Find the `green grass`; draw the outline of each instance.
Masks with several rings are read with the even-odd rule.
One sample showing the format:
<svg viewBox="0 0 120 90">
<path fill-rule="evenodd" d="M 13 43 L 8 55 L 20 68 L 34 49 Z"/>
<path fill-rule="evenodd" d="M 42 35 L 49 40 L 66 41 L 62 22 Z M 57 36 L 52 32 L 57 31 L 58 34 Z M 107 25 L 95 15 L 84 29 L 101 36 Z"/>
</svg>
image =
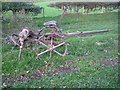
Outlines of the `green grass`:
<svg viewBox="0 0 120 90">
<path fill-rule="evenodd" d="M 35 3 L 33 4 L 37 5 L 41 7 L 44 7 L 45 9 L 45 17 L 53 17 L 61 15 L 62 11 L 62 9 L 60 9 L 52 7 L 48 7 L 47 5 L 57 3 L 55 2 L 42 2 L 38 3 Z M 101 13 L 103 11 L 101 10 L 97 11 L 91 11 L 88 13 Z M 34 17 L 43 17 L 43 15 L 41 14 L 38 15 Z M 110 11 L 113 12 L 118 12 L 118 9 L 114 9 L 116 10 Z M 79 13 L 82 13 L 82 9 L 81 10 L 80 8 Z M 72 9 L 72 13 L 74 13 L 74 9 Z M 67 12 L 68 13 L 70 13 L 69 9 Z"/>
<path fill-rule="evenodd" d="M 51 7 L 46 6 L 52 3 L 55 3 L 53 2 L 42 2 L 40 3 L 34 3 L 34 4 L 39 6 L 44 7 L 44 11 L 45 17 L 53 17 L 57 16 L 61 14 L 62 10 L 57 8 Z M 38 15 L 34 17 L 43 17 L 43 15 L 41 14 Z"/>
<path fill-rule="evenodd" d="M 21 59 L 19 62 L 17 59 L 19 51 L 20 50 L 16 47 L 11 55 L 10 53 L 11 47 L 12 46 L 8 45 L 2 47 L 2 72 L 3 76 L 7 76 L 3 78 L 3 82 L 8 86 L 2 86 L 5 87 L 22 88 L 26 87 L 33 88 L 52 88 L 56 87 L 60 88 L 67 88 L 65 87 L 72 88 L 118 88 L 118 68 L 117 61 L 118 53 L 117 49 L 118 45 L 118 14 L 116 13 L 104 13 L 106 14 L 85 15 L 78 14 L 73 14 L 64 16 L 60 26 L 59 27 L 61 28 L 63 33 L 67 32 L 88 31 L 94 30 L 109 29 L 113 29 L 112 31 L 104 33 L 101 33 L 83 36 L 75 36 L 67 37 L 65 38 L 66 42 L 70 44 L 68 50 L 69 54 L 67 56 L 63 57 L 60 56 L 54 53 L 52 58 L 49 57 L 49 53 L 44 54 L 41 58 L 42 59 L 35 59 L 35 52 L 30 50 L 27 51 L 23 50 Z M 59 16 L 55 17 L 51 17 L 41 18 L 34 19 L 35 23 L 34 24 L 40 28 L 44 27 L 43 26 L 42 24 L 47 21 L 52 20 L 58 20 Z M 97 45 L 96 42 L 102 43 L 101 45 Z M 17 81 L 12 83 L 12 79 L 13 80 Z M 28 77 L 33 77 L 31 76 L 35 77 L 32 79 Z M 8 83 L 7 80 L 11 80 Z M 39 73 L 40 77 L 37 76 Z M 20 77 L 24 78 L 23 80 Z M 24 77 L 28 78 L 26 79 Z M 17 80 L 20 79 L 20 81 Z M 58 49 L 61 50 L 63 49 Z"/>
<path fill-rule="evenodd" d="M 108 73 L 112 71 L 101 71 L 97 72 L 97 71 L 93 74 L 92 75 L 91 71 L 87 71 L 86 69 L 86 71 L 78 73 L 62 73 L 57 76 L 53 76 L 49 77 L 48 76 L 41 78 L 38 79 L 33 81 L 27 82 L 20 84 L 18 84 L 14 87 L 16 88 L 20 88 L 22 87 L 29 88 L 27 87 L 32 88 L 37 88 L 35 87 L 44 88 L 42 87 L 51 88 L 56 88 L 54 87 L 58 88 L 56 87 L 63 88 L 77 88 L 75 87 L 80 88 L 100 88 L 98 87 L 104 88 L 108 87 L 109 88 L 117 87 L 117 83 L 115 82 L 117 82 L 116 78 L 117 80 L 117 73 L 116 75 L 117 70 L 111 72 L 113 73 L 110 74 Z M 113 75 L 108 77 L 108 75 L 111 75 L 111 74 Z M 85 68 L 81 68 L 83 69 L 86 68 L 82 65 Z M 93 66 L 89 67 L 90 68 Z M 108 67 L 107 69 L 109 69 Z M 116 81 L 114 81 L 115 79 Z M 88 66 L 88 63 L 87 64 Z M 93 69 L 92 70 L 93 72 Z"/>
</svg>

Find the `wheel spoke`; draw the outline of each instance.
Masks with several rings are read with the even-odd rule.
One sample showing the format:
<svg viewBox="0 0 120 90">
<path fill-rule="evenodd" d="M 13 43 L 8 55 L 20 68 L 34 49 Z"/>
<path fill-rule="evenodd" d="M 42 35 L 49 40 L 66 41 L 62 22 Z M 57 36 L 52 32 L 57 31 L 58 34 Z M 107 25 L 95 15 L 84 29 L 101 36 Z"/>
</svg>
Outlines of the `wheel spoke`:
<svg viewBox="0 0 120 90">
<path fill-rule="evenodd" d="M 53 50 L 53 51 L 61 56 L 66 56 L 62 54 L 55 50 Z"/>
<path fill-rule="evenodd" d="M 42 52 L 36 55 L 38 56 L 47 52 L 51 50 L 46 50 Z"/>
<path fill-rule="evenodd" d="M 49 48 L 47 45 L 39 41 L 39 43 L 48 48 Z"/>
<path fill-rule="evenodd" d="M 58 47 L 63 45 L 64 44 L 66 43 L 64 42 L 58 45 L 53 47 L 53 49 L 54 49 Z"/>
</svg>

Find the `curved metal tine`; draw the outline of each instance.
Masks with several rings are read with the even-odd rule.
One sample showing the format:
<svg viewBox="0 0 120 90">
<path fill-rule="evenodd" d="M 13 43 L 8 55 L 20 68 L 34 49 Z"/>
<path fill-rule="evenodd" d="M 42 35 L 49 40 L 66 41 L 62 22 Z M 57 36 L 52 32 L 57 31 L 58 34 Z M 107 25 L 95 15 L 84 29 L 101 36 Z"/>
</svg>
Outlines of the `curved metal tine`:
<svg viewBox="0 0 120 90">
<path fill-rule="evenodd" d="M 10 51 L 11 55 L 13 50 L 16 46 L 13 46 Z"/>
<path fill-rule="evenodd" d="M 35 54 L 39 53 L 37 51 L 37 47 L 38 43 L 36 41 L 35 47 L 32 49 L 37 53 Z"/>
<path fill-rule="evenodd" d="M 19 46 L 21 45 L 17 44 L 19 43 L 15 41 L 12 36 L 9 36 L 10 38 L 13 42 L 15 46 L 13 46 L 10 52 L 12 55 L 12 52 L 16 45 Z"/>
<path fill-rule="evenodd" d="M 61 35 L 57 33 L 53 33 L 56 35 L 61 38 L 64 38 L 64 35 Z"/>
<path fill-rule="evenodd" d="M 23 42 L 19 42 L 21 43 L 21 46 L 18 47 L 20 48 L 19 53 L 18 60 L 20 60 L 22 50 L 24 42 L 23 44 Z"/>
<path fill-rule="evenodd" d="M 42 36 L 37 39 L 39 40 L 43 37 L 45 36 L 43 34 Z"/>
<path fill-rule="evenodd" d="M 55 27 L 56 30 L 60 32 L 63 32 L 57 27 Z"/>
<path fill-rule="evenodd" d="M 16 46 L 13 46 L 10 51 L 11 55 L 12 53 L 12 52 L 15 47 Z"/>
<path fill-rule="evenodd" d="M 51 45 L 53 49 L 53 35 L 51 39 Z M 50 59 L 52 56 L 52 49 L 50 52 Z"/>
<path fill-rule="evenodd" d="M 68 45 L 70 44 L 65 44 L 66 48 L 64 54 L 65 55 L 69 54 L 68 53 Z"/>
<path fill-rule="evenodd" d="M 39 32 L 38 34 L 39 36 L 40 32 L 49 27 L 44 27 L 42 29 L 38 30 Z"/>
<path fill-rule="evenodd" d="M 14 40 L 12 36 L 10 36 L 10 38 L 13 42 L 14 44 L 19 46 L 19 44 Z"/>
<path fill-rule="evenodd" d="M 22 48 L 20 48 L 18 59 L 19 61 L 21 57 Z"/>
</svg>

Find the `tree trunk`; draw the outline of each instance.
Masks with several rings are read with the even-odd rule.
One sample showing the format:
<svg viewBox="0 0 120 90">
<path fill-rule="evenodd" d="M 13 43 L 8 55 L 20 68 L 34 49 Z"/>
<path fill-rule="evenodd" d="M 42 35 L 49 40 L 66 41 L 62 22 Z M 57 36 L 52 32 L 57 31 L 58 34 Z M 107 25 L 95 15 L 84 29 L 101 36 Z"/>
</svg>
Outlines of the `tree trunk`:
<svg viewBox="0 0 120 90">
<path fill-rule="evenodd" d="M 75 12 L 79 13 L 80 6 L 77 6 L 77 11 Z"/>
<path fill-rule="evenodd" d="M 82 14 L 84 14 L 84 4 L 82 7 Z"/>
<path fill-rule="evenodd" d="M 63 9 L 63 11 L 60 18 L 58 22 L 60 24 L 62 19 L 66 12 L 68 8 L 69 7 L 64 7 L 64 5 L 62 11 Z"/>
<path fill-rule="evenodd" d="M 76 13 L 76 6 L 74 6 L 74 13 Z"/>
<path fill-rule="evenodd" d="M 14 20 L 17 21 L 17 16 L 16 11 L 12 11 L 13 13 Z"/>
<path fill-rule="evenodd" d="M 89 8 L 86 8 L 86 13 L 89 13 Z"/>
<path fill-rule="evenodd" d="M 23 9 L 24 21 L 27 21 L 28 19 L 26 12 L 25 14 L 25 9 Z"/>
<path fill-rule="evenodd" d="M 101 6 L 102 10 L 102 13 L 104 13 L 104 8 L 105 7 Z"/>
<path fill-rule="evenodd" d="M 73 7 L 69 6 L 70 13 L 72 13 L 72 8 Z"/>
<path fill-rule="evenodd" d="M 44 13 L 44 8 L 42 9 L 43 13 L 43 17 L 45 17 L 45 13 L 44 15 L 45 11 Z"/>
</svg>

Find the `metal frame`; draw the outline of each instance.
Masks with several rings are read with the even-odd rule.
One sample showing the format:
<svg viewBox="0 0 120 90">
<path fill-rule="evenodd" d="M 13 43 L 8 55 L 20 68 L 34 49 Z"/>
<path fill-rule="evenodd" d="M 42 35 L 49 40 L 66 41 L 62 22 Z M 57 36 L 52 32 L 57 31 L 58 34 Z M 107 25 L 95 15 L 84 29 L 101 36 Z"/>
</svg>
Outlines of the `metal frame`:
<svg viewBox="0 0 120 90">
<path fill-rule="evenodd" d="M 44 23 L 45 24 L 42 24 L 46 26 L 42 28 L 43 29 L 38 30 L 38 34 L 31 33 L 34 35 L 32 35 L 32 39 L 31 40 L 28 36 L 27 40 L 25 37 L 25 40 L 21 41 L 20 40 L 20 36 L 15 34 L 13 34 L 13 35 L 9 37 L 11 41 L 12 41 L 15 46 L 19 46 L 20 50 L 19 51 L 18 60 L 20 60 L 21 52 L 22 54 L 23 45 L 27 43 L 30 43 L 30 47 L 32 50 L 32 43 L 35 43 L 36 45 L 35 49 L 33 50 L 35 51 L 37 56 L 35 57 L 38 58 L 42 55 L 48 52 L 50 52 L 50 57 L 52 57 L 52 52 L 56 53 L 61 56 L 64 56 L 68 54 L 68 44 L 65 42 L 64 37 L 68 36 L 72 36 L 86 34 L 90 34 L 103 32 L 107 32 L 113 30 L 111 29 L 100 30 L 92 31 L 77 32 L 73 33 L 64 33 L 66 34 L 61 33 L 61 30 L 59 29 L 57 23 L 56 25 L 56 21 L 51 21 Z M 38 53 L 37 49 L 37 45 L 42 45 L 46 47 L 46 50 L 42 52 Z M 57 48 L 62 46 L 65 45 L 65 50 L 63 54 L 55 50 Z M 48 28 L 52 29 L 49 32 L 49 33 L 44 32 L 45 28 L 46 29 Z M 14 38 L 15 35 L 17 38 L 17 40 L 15 39 Z M 57 38 L 61 39 L 59 40 L 61 41 L 57 41 Z M 12 51 L 14 47 L 13 47 L 11 51 Z"/>
</svg>

